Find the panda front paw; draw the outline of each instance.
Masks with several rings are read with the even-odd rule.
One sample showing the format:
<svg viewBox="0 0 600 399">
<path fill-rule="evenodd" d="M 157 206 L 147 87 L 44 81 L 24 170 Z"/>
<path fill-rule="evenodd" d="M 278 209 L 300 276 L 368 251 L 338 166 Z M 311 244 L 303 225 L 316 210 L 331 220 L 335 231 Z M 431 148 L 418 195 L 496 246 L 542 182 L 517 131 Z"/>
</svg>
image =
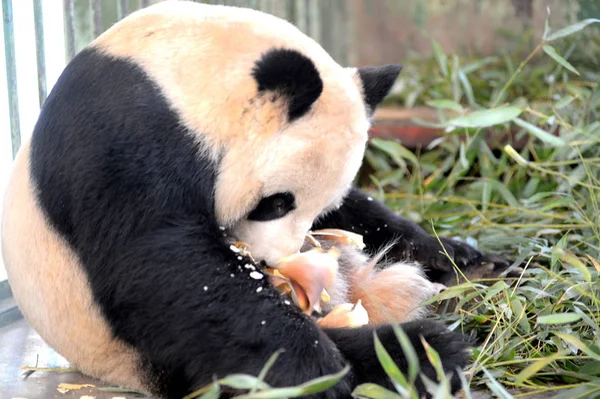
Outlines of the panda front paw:
<svg viewBox="0 0 600 399">
<path fill-rule="evenodd" d="M 438 353 L 445 375 L 450 375 L 451 392 L 454 394 L 461 389 L 461 381 L 459 375 L 468 364 L 471 356 L 470 346 L 466 336 L 449 330 L 442 323 L 431 320 L 423 320 L 421 321 L 413 322 L 415 329 L 427 344 Z M 427 378 L 433 381 L 437 381 L 437 372 L 427 356 L 424 348 L 421 342 L 412 344 L 424 349 L 418 351 L 421 371 Z M 416 385 L 421 396 L 425 393 L 425 387 L 419 378 Z M 413 325 L 406 325 L 406 329 L 413 328 Z M 431 397 L 427 393 L 426 397 Z"/>
<path fill-rule="evenodd" d="M 512 262 L 500 255 L 485 253 L 465 243 L 444 237 L 437 237 L 427 235 L 411 245 L 413 259 L 422 264 L 427 270 L 428 277 L 434 281 L 449 286 L 464 282 L 465 278 L 469 280 L 504 278 L 511 278 L 518 277 L 523 270 L 518 267 L 508 271 Z"/>
<path fill-rule="evenodd" d="M 468 364 L 471 356 L 470 344 L 466 336 L 449 330 L 444 324 L 433 320 L 419 320 L 405 323 L 400 325 L 414 348 L 419 362 L 420 373 L 432 382 L 439 382 L 435 368 L 430 362 L 423 344 L 423 340 L 438 353 L 445 376 L 450 376 L 451 393 L 454 394 L 461 389 L 461 383 L 459 375 Z M 408 364 L 399 345 L 395 334 L 385 330 L 378 330 L 378 336 L 384 346 L 404 375 L 408 377 Z M 427 391 L 421 377 L 416 378 L 415 387 L 420 397 L 431 397 Z"/>
</svg>

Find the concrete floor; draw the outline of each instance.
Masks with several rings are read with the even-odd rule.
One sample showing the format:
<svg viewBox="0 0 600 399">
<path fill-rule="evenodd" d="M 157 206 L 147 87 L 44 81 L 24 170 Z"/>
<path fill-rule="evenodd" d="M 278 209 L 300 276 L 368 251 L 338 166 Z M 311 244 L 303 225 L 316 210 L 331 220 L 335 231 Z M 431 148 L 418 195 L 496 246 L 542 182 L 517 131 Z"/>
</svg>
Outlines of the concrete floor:
<svg viewBox="0 0 600 399">
<path fill-rule="evenodd" d="M 66 368 L 70 367 L 69 363 L 48 346 L 31 328 L 24 319 L 22 319 L 0 329 L 0 399 L 56 399 L 60 398 L 101 399 L 130 399 L 142 397 L 126 393 L 101 391 L 97 388 L 110 388 L 110 386 L 76 372 L 65 373 L 42 371 L 36 371 L 24 379 L 22 366 L 36 366 L 36 358 L 39 367 L 58 368 L 56 367 Z M 75 384 L 90 384 L 95 386 L 62 393 L 58 391 L 60 383 Z"/>
<path fill-rule="evenodd" d="M 35 367 L 37 362 L 37 367 L 58 368 L 70 368 L 69 363 L 46 344 L 32 329 L 26 321 L 22 319 L 0 329 L 0 399 L 58 399 L 68 398 L 91 399 L 117 399 L 150 398 L 146 396 L 140 396 L 128 393 L 102 391 L 97 388 L 109 388 L 111 387 L 97 380 L 85 376 L 77 372 L 68 372 L 36 371 L 25 379 L 21 367 L 26 366 Z M 57 390 L 61 383 L 85 385 L 89 384 L 94 386 L 62 393 Z M 493 399 L 488 393 L 480 392 L 473 392 L 472 399 Z M 545 399 L 546 395 L 527 396 L 528 399 Z"/>
</svg>

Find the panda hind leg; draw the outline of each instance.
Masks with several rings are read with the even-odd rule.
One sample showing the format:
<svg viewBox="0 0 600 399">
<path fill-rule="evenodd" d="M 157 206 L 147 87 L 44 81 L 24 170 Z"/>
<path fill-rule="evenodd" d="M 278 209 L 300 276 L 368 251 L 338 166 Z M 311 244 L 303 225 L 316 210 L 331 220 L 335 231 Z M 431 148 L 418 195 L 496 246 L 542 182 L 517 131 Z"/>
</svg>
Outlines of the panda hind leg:
<svg viewBox="0 0 600 399">
<path fill-rule="evenodd" d="M 354 378 L 358 384 L 366 382 L 380 385 L 394 391 L 394 387 L 384 371 L 377 357 L 375 349 L 375 334 L 396 365 L 404 375 L 408 376 L 409 365 L 392 325 L 387 324 L 376 326 L 370 325 L 357 328 L 346 328 L 324 329 L 325 333 L 333 340 L 338 348 L 353 367 Z M 438 353 L 445 375 L 450 375 L 450 386 L 452 394 L 456 394 L 461 388 L 461 383 L 459 375 L 469 362 L 470 356 L 470 343 L 467 337 L 461 334 L 448 330 L 444 324 L 433 320 L 415 320 L 398 325 L 408 338 L 416 353 L 419 367 L 419 373 L 434 381 L 439 381 L 434 366 L 429 362 L 423 341 Z M 415 381 L 415 387 L 419 397 L 432 398 L 427 392 L 421 378 L 417 377 Z"/>
</svg>

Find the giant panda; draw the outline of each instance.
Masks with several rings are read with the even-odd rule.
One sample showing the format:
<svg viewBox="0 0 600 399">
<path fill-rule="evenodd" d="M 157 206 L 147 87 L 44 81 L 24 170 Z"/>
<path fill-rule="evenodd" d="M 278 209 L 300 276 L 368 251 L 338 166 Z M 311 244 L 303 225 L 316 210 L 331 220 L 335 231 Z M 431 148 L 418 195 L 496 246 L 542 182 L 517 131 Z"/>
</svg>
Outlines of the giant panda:
<svg viewBox="0 0 600 399">
<path fill-rule="evenodd" d="M 455 275 L 452 262 L 465 271 L 489 268 L 499 272 L 509 266 L 507 261 L 452 240 L 442 240 L 453 261 L 441 253 L 438 240 L 352 186 L 366 147 L 370 119 L 401 71 L 397 65 L 348 69 L 337 64 L 319 45 L 286 21 L 254 10 L 169 0 L 135 12 L 106 31 L 68 63 L 42 108 L 30 140 L 24 142 L 17 155 L 6 193 L 2 218 L 2 252 L 15 299 L 26 318 L 44 340 L 84 374 L 159 398 L 179 398 L 225 375 L 236 373 L 258 374 L 270 356 L 284 350 L 264 380 L 273 386 L 290 386 L 342 370 L 349 363 L 352 368 L 339 383 L 314 397 L 347 398 L 358 384 L 370 382 L 393 387 L 378 362 L 374 347 L 375 332 L 403 372 L 408 368 L 390 323 L 356 328 L 322 328 L 273 289 L 260 271 L 243 269 L 247 260 L 223 238 L 223 230 L 251 246 L 253 259 L 267 266 L 302 248 L 307 231 L 329 227 L 362 233 L 369 252 L 393 242 L 390 260 L 413 260 L 427 266 L 428 280 L 443 283 Z M 435 381 L 437 375 L 427 360 L 421 337 L 439 352 L 455 392 L 460 385 L 457 373 L 468 363 L 469 347 L 463 336 L 434 321 L 418 319 L 400 325 L 416 348 L 423 373 Z"/>
</svg>

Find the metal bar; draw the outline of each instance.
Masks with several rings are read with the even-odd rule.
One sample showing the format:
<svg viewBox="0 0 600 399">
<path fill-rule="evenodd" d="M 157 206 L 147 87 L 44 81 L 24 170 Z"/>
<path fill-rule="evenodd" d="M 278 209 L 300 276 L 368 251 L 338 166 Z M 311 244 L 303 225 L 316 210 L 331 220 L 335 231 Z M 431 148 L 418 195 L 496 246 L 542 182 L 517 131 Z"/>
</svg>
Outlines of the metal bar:
<svg viewBox="0 0 600 399">
<path fill-rule="evenodd" d="M 4 28 L 5 54 L 6 62 L 7 82 L 9 106 L 9 112 L 10 120 L 13 158 L 17 153 L 21 145 L 20 124 L 17 85 L 17 74 L 15 53 L 14 30 L 14 25 L 12 7 L 12 0 L 2 0 Z"/>
<path fill-rule="evenodd" d="M 93 29 L 94 39 L 101 35 L 103 33 L 102 14 L 102 4 L 101 0 L 92 0 L 93 23 Z"/>
<path fill-rule="evenodd" d="M 67 63 L 74 57 L 76 52 L 75 41 L 74 11 L 73 0 L 63 0 L 63 6 L 65 19 L 65 23 L 66 49 Z"/>
<path fill-rule="evenodd" d="M 19 320 L 23 319 L 23 316 L 20 310 L 17 306 L 15 300 L 10 300 L 10 303 L 2 307 L 0 303 L 0 328 L 4 327 Z"/>
<path fill-rule="evenodd" d="M 142 8 L 144 8 L 149 6 L 150 4 L 150 0 L 142 0 L 140 1 L 141 7 Z"/>
<path fill-rule="evenodd" d="M 117 0 L 117 15 L 119 20 L 120 20 L 126 17 L 129 13 L 129 0 Z"/>
<path fill-rule="evenodd" d="M 0 302 L 12 298 L 12 291 L 10 286 L 8 282 L 8 280 L 4 280 L 0 281 Z"/>
<path fill-rule="evenodd" d="M 318 4 L 318 0 L 309 0 L 308 4 L 309 20 L 309 34 L 313 39 L 319 43 L 321 42 L 321 24 L 322 24 L 320 12 L 320 5 Z"/>
<path fill-rule="evenodd" d="M 46 75 L 45 52 L 43 16 L 42 0 L 33 0 L 35 32 L 37 65 L 38 85 L 39 105 L 42 106 L 45 100 L 47 95 Z"/>
<path fill-rule="evenodd" d="M 299 30 L 300 29 L 303 33 L 307 33 L 306 4 L 304 0 L 295 0 L 295 13 L 293 22 Z"/>
</svg>

